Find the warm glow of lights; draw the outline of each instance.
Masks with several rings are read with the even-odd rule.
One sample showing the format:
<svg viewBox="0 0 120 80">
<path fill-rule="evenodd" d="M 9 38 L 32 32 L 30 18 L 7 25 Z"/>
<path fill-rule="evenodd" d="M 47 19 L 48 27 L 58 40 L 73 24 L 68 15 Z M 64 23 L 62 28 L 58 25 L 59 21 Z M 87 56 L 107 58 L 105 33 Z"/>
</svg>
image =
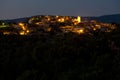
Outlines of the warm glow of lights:
<svg viewBox="0 0 120 80">
<path fill-rule="evenodd" d="M 79 34 L 84 33 L 84 31 L 85 30 L 81 29 L 77 31 Z"/>
<path fill-rule="evenodd" d="M 74 21 L 74 25 L 77 25 L 79 23 L 75 22 Z"/>
<path fill-rule="evenodd" d="M 95 26 L 100 29 L 101 27 L 101 26 L 96 24 Z"/>
<path fill-rule="evenodd" d="M 25 35 L 25 33 L 26 32 L 22 31 L 21 30 L 20 35 Z"/>
<path fill-rule="evenodd" d="M 2 23 L 2 25 L 5 25 L 5 23 Z"/>
<path fill-rule="evenodd" d="M 19 23 L 20 26 L 24 26 L 24 24 L 23 23 Z"/>
<path fill-rule="evenodd" d="M 6 27 L 8 26 L 4 24 L 6 23 L 2 23 L 2 25 L 0 25 L 0 28 Z"/>
<path fill-rule="evenodd" d="M 26 30 L 26 26 L 25 28 L 24 23 L 19 23 L 19 24 L 23 30 Z"/>
<path fill-rule="evenodd" d="M 97 28 L 93 28 L 94 32 L 96 29 Z"/>
<path fill-rule="evenodd" d="M 22 29 L 24 31 L 22 31 L 18 34 L 22 35 L 26 35 L 24 34 L 29 33 L 29 30 L 27 30 L 25 24 L 23 23 L 19 23 L 19 25 Z"/>
<path fill-rule="evenodd" d="M 51 30 L 51 28 L 48 28 L 47 31 L 50 32 Z"/>
<path fill-rule="evenodd" d="M 64 18 L 62 18 L 57 20 L 60 22 L 64 22 L 65 21 Z"/>
<path fill-rule="evenodd" d="M 79 15 L 77 18 L 78 23 L 82 22 L 81 21 L 81 17 Z"/>
<path fill-rule="evenodd" d="M 60 16 L 56 15 L 56 19 L 57 18 Z"/>
<path fill-rule="evenodd" d="M 50 21 L 50 18 L 48 18 L 48 21 Z"/>
<path fill-rule="evenodd" d="M 6 25 L 0 25 L 0 28 L 7 27 Z"/>
<path fill-rule="evenodd" d="M 23 26 L 22 29 L 25 30 L 27 29 Z"/>
<path fill-rule="evenodd" d="M 29 33 L 31 31 L 28 30 L 25 32 Z"/>
<path fill-rule="evenodd" d="M 19 34 L 22 35 L 26 35 L 31 31 L 27 30 L 25 31 L 20 31 Z"/>
<path fill-rule="evenodd" d="M 74 27 L 70 26 L 66 26 L 65 28 L 66 28 L 70 29 Z"/>
<path fill-rule="evenodd" d="M 78 17 L 73 19 L 72 22 L 74 22 L 74 25 L 76 25 L 80 23 L 81 21 L 81 17 L 79 15 Z"/>
<path fill-rule="evenodd" d="M 34 24 L 38 25 L 41 23 L 38 22 Z"/>
<path fill-rule="evenodd" d="M 11 33 L 9 32 L 3 32 L 4 35 L 9 35 Z"/>
</svg>

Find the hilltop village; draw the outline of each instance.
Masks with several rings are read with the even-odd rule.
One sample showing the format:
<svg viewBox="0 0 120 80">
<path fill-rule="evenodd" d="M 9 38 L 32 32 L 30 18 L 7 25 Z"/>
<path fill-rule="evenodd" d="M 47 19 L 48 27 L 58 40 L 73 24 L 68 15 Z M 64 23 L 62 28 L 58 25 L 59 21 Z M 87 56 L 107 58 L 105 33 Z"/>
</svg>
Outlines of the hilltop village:
<svg viewBox="0 0 120 80">
<path fill-rule="evenodd" d="M 79 16 L 75 17 L 71 16 L 52 16 L 46 15 L 48 16 L 41 15 L 39 16 L 33 16 L 29 18 L 25 21 L 17 22 L 18 23 L 12 22 L 10 22 L 6 23 L 6 22 L 1 20 L 0 23 L 0 33 L 4 35 L 14 35 L 12 34 L 21 35 L 30 35 L 39 34 L 54 33 L 56 34 L 63 33 L 74 32 L 72 33 L 82 34 L 94 32 L 100 31 L 103 32 L 110 32 L 116 28 L 117 26 L 115 24 L 105 23 L 98 22 L 94 20 L 89 21 L 85 20 L 84 20 Z"/>
<path fill-rule="evenodd" d="M 10 80 L 8 79 L 14 80 L 16 77 L 16 80 L 75 80 L 73 79 L 80 80 L 105 80 L 103 79 L 112 80 L 120 80 L 120 29 L 120 25 L 119 24 L 111 23 L 105 23 L 92 20 L 83 19 L 82 17 L 78 16 L 74 17 L 68 16 L 32 16 L 34 17 L 26 18 L 24 20 L 13 22 L 15 21 L 8 22 L 4 21 L 0 21 L 0 61 L 1 69 L 0 73 L 3 75 L 0 75 L 0 80 Z"/>
</svg>

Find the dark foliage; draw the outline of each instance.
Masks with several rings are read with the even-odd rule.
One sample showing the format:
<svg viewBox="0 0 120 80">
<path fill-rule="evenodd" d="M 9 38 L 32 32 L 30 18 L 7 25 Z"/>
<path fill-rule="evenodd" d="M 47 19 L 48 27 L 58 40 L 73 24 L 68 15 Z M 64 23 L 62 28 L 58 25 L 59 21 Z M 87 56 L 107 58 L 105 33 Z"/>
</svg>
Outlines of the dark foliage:
<svg viewBox="0 0 120 80">
<path fill-rule="evenodd" d="M 72 33 L 64 33 L 66 34 L 61 33 L 58 35 L 52 34 L 51 36 L 50 34 L 46 35 L 34 35 L 28 36 L 8 35 L 0 35 L 0 71 L 1 75 L 0 76 L 0 80 L 104 80 L 102 79 L 109 80 L 120 80 L 120 43 L 119 45 L 120 40 L 120 36 L 119 32 L 120 29 L 116 29 L 116 30 L 108 34 L 109 33 L 100 33 L 96 35 L 91 35 L 87 34 L 83 35 L 79 35 Z"/>
</svg>

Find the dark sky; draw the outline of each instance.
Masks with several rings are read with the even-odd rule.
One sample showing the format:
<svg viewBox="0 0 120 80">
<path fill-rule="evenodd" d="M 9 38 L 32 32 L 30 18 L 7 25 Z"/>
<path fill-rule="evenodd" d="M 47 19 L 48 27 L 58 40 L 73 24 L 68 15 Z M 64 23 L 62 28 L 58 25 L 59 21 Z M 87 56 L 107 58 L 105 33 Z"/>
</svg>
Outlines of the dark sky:
<svg viewBox="0 0 120 80">
<path fill-rule="evenodd" d="M 0 0 L 0 19 L 11 19 L 23 17 L 27 17 L 37 15 L 63 15 L 78 16 L 76 15 L 85 16 L 97 16 L 111 14 L 119 14 L 120 12 L 120 0 Z"/>
</svg>

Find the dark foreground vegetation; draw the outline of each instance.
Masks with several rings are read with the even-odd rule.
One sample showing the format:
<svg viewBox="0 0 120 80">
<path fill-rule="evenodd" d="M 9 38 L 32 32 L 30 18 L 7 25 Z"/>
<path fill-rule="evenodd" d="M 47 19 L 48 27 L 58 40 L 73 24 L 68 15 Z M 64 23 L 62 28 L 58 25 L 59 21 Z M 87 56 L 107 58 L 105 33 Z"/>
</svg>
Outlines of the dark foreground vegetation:
<svg viewBox="0 0 120 80">
<path fill-rule="evenodd" d="M 64 33 L 66 34 L 60 33 L 59 35 L 53 34 L 43 34 L 26 36 L 10 35 L 0 35 L 0 80 L 104 80 L 102 79 L 109 80 L 120 80 L 120 30 L 118 26 L 118 29 L 117 29 L 110 33 L 96 32 L 89 34 L 78 35 L 74 33 Z"/>
</svg>

